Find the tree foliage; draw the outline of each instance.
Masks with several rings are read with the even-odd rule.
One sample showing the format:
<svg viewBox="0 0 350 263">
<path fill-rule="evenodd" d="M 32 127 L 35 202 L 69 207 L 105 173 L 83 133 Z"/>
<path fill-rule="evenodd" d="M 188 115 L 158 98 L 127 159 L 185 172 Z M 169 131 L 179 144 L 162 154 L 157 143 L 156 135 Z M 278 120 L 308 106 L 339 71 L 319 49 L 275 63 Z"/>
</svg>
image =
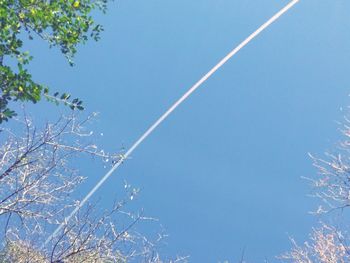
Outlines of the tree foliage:
<svg viewBox="0 0 350 263">
<path fill-rule="evenodd" d="M 9 106 L 9 101 L 29 101 L 35 103 L 41 100 L 43 94 L 50 100 L 57 102 L 62 101 L 69 105 L 73 109 L 83 109 L 80 99 L 69 100 L 70 94 L 63 94 L 59 97 L 55 96 L 49 96 L 49 89 L 33 79 L 27 67 L 32 59 L 32 57 L 28 51 L 23 50 L 24 39 L 32 39 L 36 36 L 47 42 L 50 47 L 58 47 L 72 66 L 73 64 L 72 58 L 77 51 L 77 44 L 84 43 L 89 39 L 98 40 L 103 29 L 101 25 L 95 23 L 91 15 L 94 10 L 98 9 L 104 12 L 106 11 L 107 0 L 0 0 L 0 93 L 0 123 L 16 115 L 16 113 Z"/>
<path fill-rule="evenodd" d="M 288 253 L 284 254 L 281 258 L 287 261 L 291 261 L 297 263 L 345 263 L 350 262 L 350 253 L 349 246 L 347 243 L 348 237 L 343 236 L 343 231 L 342 231 L 331 225 L 321 224 L 321 226 L 312 230 L 312 234 L 310 236 L 310 240 L 303 243 L 303 245 L 299 245 L 292 239 L 293 248 Z"/>
<path fill-rule="evenodd" d="M 62 117 L 56 122 L 46 124 L 44 128 L 40 129 L 26 116 L 16 129 L 4 130 L 0 135 L 3 143 L 0 147 L 0 231 L 1 238 L 0 247 L 0 262 L 7 263 L 13 262 L 24 263 L 60 263 L 64 262 L 77 263 L 142 262 L 162 262 L 156 249 L 156 245 L 163 237 L 162 233 L 152 242 L 145 236 L 134 230 L 135 225 L 142 221 L 154 220 L 144 216 L 142 211 L 130 212 L 127 208 L 128 203 L 134 200 L 138 190 L 125 183 L 123 197 L 115 201 L 111 209 L 102 212 L 97 204 L 92 204 L 80 209 L 76 215 L 68 222 L 64 219 L 80 202 L 73 197 L 77 188 L 85 179 L 76 165 L 76 160 L 86 157 L 102 161 L 104 165 L 112 164 L 121 158 L 120 152 L 110 154 L 98 148 L 91 140 L 93 134 L 84 127 L 91 119 L 80 120 L 72 115 L 67 117 Z M 57 236 L 50 236 L 55 228 L 63 223 L 63 228 Z M 175 262 L 186 262 L 180 258 Z"/>
<path fill-rule="evenodd" d="M 318 198 L 321 202 L 314 214 L 318 216 L 322 216 L 322 221 L 317 227 L 313 229 L 310 235 L 310 240 L 303 243 L 303 245 L 298 245 L 296 241 L 292 239 L 292 249 L 287 253 L 282 256 L 282 259 L 297 263 L 343 263 L 350 262 L 350 226 L 348 222 L 348 209 L 350 205 L 350 119 L 346 117 L 342 125 L 341 130 L 344 137 L 337 148 L 328 153 L 322 158 L 311 156 L 318 173 L 317 177 L 306 178 L 312 183 L 314 197 Z"/>
</svg>

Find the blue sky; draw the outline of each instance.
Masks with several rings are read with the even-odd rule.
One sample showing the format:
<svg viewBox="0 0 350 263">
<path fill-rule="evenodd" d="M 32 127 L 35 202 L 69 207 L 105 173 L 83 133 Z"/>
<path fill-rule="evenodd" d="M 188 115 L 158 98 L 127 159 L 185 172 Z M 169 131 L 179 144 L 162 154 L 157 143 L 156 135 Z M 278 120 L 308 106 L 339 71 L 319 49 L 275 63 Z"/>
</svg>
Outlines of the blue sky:
<svg viewBox="0 0 350 263">
<path fill-rule="evenodd" d="M 138 209 L 143 208 L 146 214 L 157 218 L 169 235 L 163 253 L 169 255 L 190 255 L 190 262 L 216 262 L 226 260 L 236 262 L 240 257 L 242 249 L 246 247 L 246 259 L 252 262 L 262 262 L 265 258 L 274 263 L 275 257 L 291 247 L 287 237 L 292 236 L 301 242 L 305 240 L 312 226 L 318 220 L 307 213 L 316 207 L 316 201 L 307 197 L 311 188 L 300 178 L 317 174 L 306 153 L 322 154 L 325 150 L 332 149 L 340 137 L 336 121 L 341 120 L 349 103 L 350 63 L 350 21 L 348 17 L 350 2 L 329 0 L 302 0 L 295 7 L 246 47 L 210 79 L 164 123 L 156 131 L 109 180 L 96 195 L 107 208 L 125 179 L 134 186 L 141 188 L 141 193 L 134 205 Z M 100 111 L 99 119 L 92 128 L 103 135 L 98 142 L 110 151 L 130 146 L 166 109 L 221 58 L 288 2 L 272 0 L 198 0 L 192 1 L 178 0 L 146 1 L 112 1 L 106 15 L 97 14 L 96 18 L 105 28 L 101 41 L 81 46 L 75 60 L 76 66 L 72 69 L 57 50 L 47 48 L 44 43 L 36 42 L 26 43 L 35 58 L 31 66 L 36 79 L 51 86 L 52 90 L 69 91 L 83 100 L 88 111 Z M 91 170 L 87 164 L 80 167 L 89 179 L 79 192 L 82 197 L 106 171 L 102 169 Z M 52 104 L 32 108 L 42 118 L 50 119 L 57 110 Z M 153 227 L 146 224 L 138 229 L 148 232 Z"/>
</svg>

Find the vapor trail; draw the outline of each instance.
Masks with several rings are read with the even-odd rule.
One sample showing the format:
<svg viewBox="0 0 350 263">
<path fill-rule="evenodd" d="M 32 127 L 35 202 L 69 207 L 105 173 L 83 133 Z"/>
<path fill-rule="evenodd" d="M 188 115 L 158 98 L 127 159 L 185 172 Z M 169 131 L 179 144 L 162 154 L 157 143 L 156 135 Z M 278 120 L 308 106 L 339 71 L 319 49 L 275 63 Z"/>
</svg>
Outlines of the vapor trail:
<svg viewBox="0 0 350 263">
<path fill-rule="evenodd" d="M 43 246 L 45 246 L 50 240 L 56 236 L 63 227 L 77 212 L 90 198 L 100 187 L 135 149 L 167 118 L 171 113 L 211 76 L 231 58 L 237 53 L 252 40 L 264 30 L 268 27 L 298 2 L 300 0 L 293 0 L 262 25 L 229 53 L 217 64 L 197 82 L 179 99 L 151 126 L 147 129 L 144 133 L 130 148 L 119 160 L 103 177 L 84 198 L 79 204 L 71 213 L 70 215 L 65 218 L 65 222 L 58 226 L 51 236 L 46 240 Z"/>
</svg>

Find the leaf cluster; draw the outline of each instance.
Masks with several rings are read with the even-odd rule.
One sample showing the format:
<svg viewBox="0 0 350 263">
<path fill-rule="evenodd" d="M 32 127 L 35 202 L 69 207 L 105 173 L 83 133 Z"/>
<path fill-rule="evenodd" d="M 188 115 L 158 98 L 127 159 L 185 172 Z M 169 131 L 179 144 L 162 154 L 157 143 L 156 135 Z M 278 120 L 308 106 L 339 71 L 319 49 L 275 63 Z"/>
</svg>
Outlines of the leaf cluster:
<svg viewBox="0 0 350 263">
<path fill-rule="evenodd" d="M 95 22 L 92 17 L 92 12 L 97 9 L 105 12 L 107 7 L 107 0 L 14 0 L 0 0 L 0 123 L 16 115 L 15 111 L 11 110 L 9 106 L 10 101 L 19 101 L 36 103 L 40 101 L 43 95 L 48 94 L 48 88 L 34 80 L 27 68 L 29 63 L 33 59 L 28 51 L 23 51 L 23 38 L 28 38 L 31 40 L 36 36 L 48 43 L 50 47 L 57 47 L 68 60 L 71 66 L 73 63 L 73 58 L 77 50 L 78 44 L 83 44 L 90 39 L 99 40 L 103 27 Z M 82 109 L 82 105 L 77 105 L 78 107 L 72 107 L 78 109 Z M 77 104 L 78 100 L 71 104 Z"/>
<path fill-rule="evenodd" d="M 60 105 L 58 104 L 62 103 L 67 106 L 69 106 L 69 108 L 73 110 L 77 109 L 80 110 L 84 110 L 84 108 L 82 105 L 83 102 L 78 98 L 72 99 L 70 102 L 71 95 L 67 93 L 60 94 L 59 92 L 55 92 L 52 97 L 50 94 L 49 96 L 49 91 L 48 89 L 44 89 L 44 95 L 45 95 L 47 100 L 56 104 L 56 105 Z"/>
</svg>

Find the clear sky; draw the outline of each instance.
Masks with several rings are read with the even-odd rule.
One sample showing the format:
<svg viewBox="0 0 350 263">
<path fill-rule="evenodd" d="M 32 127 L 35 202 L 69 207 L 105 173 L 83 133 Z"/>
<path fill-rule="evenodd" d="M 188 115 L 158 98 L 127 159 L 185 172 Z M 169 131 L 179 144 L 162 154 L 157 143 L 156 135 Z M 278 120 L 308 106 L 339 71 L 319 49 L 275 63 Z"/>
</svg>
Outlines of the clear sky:
<svg viewBox="0 0 350 263">
<path fill-rule="evenodd" d="M 334 146 L 339 139 L 338 125 L 334 122 L 340 120 L 349 101 L 350 73 L 350 22 L 349 18 L 350 2 L 338 0 L 302 0 L 295 7 L 246 47 L 207 82 L 164 123 L 156 131 L 108 181 L 96 195 L 107 208 L 125 179 L 134 186 L 142 189 L 134 205 L 138 209 L 143 208 L 146 215 L 156 217 L 169 235 L 163 253 L 169 255 L 190 255 L 190 262 L 215 262 L 227 260 L 237 262 L 245 246 L 246 259 L 251 262 L 276 261 L 275 256 L 290 248 L 289 235 L 301 242 L 305 240 L 312 226 L 318 220 L 307 213 L 316 207 L 315 200 L 307 197 L 311 189 L 303 177 L 317 174 L 306 153 L 320 154 Z M 57 50 L 49 50 L 43 43 L 35 42 L 27 43 L 35 58 L 31 66 L 36 79 L 51 86 L 52 90 L 68 91 L 83 100 L 88 111 L 99 111 L 100 116 L 93 128 L 96 132 L 105 134 L 99 141 L 107 150 L 116 151 L 123 145 L 127 148 L 181 95 L 228 52 L 288 2 L 280 0 L 126 0 L 111 2 L 107 15 L 97 15 L 97 19 L 105 28 L 101 41 L 81 46 L 75 61 L 77 65 L 72 69 Z M 90 168 L 87 163 L 80 168 L 89 179 L 79 192 L 82 197 L 107 170 Z M 58 108 L 49 104 L 32 108 L 43 117 L 49 119 Z M 151 225 L 138 226 L 140 231 L 150 231 Z"/>
</svg>

